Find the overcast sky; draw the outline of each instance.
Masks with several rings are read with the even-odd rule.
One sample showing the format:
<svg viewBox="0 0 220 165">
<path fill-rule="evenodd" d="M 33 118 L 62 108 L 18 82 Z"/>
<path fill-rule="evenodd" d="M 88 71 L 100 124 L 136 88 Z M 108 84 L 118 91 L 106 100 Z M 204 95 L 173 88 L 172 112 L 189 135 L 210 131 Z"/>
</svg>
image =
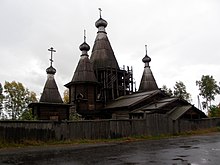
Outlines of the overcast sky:
<svg viewBox="0 0 220 165">
<path fill-rule="evenodd" d="M 79 45 L 83 42 L 83 32 L 86 28 L 87 38 L 87 42 L 92 49 L 97 31 L 95 26 L 95 22 L 99 17 L 99 13 L 98 8 L 102 8 L 102 16 L 108 23 L 106 30 L 111 44 L 118 62 L 121 67 L 124 65 L 133 66 L 134 72 L 134 77 L 137 82 L 138 89 L 144 66 L 142 59 L 145 54 L 145 44 L 148 44 L 148 54 L 152 60 L 150 64 L 153 73 L 159 87 L 166 84 L 170 89 L 174 86 L 176 81 L 182 81 L 186 86 L 187 91 L 192 95 L 193 102 L 197 107 L 197 96 L 199 92 L 197 87 L 195 81 L 201 79 L 202 75 L 212 75 L 216 81 L 220 82 L 220 67 L 219 63 L 220 47 L 220 0 L 103 0 L 0 0 L 0 79 L 0 83 L 4 84 L 5 80 L 10 82 L 14 80 L 20 82 L 30 90 L 36 92 L 38 97 L 42 91 L 47 77 L 45 71 L 49 64 L 50 53 L 46 50 L 52 46 L 58 51 L 54 54 L 54 66 L 57 71 L 55 78 L 62 96 L 65 88 L 63 85 L 71 81 L 75 69 L 80 57 Z M 220 97 L 216 97 L 216 103 L 220 103 Z"/>
</svg>

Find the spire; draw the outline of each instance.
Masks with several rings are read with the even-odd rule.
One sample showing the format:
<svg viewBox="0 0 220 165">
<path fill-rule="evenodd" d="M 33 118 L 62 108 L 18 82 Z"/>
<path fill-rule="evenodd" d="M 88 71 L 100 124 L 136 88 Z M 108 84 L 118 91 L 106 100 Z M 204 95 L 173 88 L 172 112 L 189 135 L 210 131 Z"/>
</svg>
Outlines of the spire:
<svg viewBox="0 0 220 165">
<path fill-rule="evenodd" d="M 107 25 L 107 21 L 104 20 L 101 16 L 101 9 L 99 9 L 100 13 L 100 18 L 96 21 L 95 25 L 98 29 L 97 35 L 95 41 L 92 51 L 91 58 L 90 58 L 93 65 L 94 69 L 110 67 L 112 68 L 119 69 L 118 63 L 115 56 L 112 48 L 107 36 L 107 33 L 105 32 L 105 28 Z"/>
<path fill-rule="evenodd" d="M 147 45 L 145 45 L 146 53 L 145 57 L 142 60 L 145 64 L 144 70 L 140 84 L 139 89 L 140 92 L 144 91 L 148 91 L 157 90 L 158 88 L 157 84 L 153 75 L 152 71 L 151 71 L 149 63 L 150 63 L 151 59 L 147 54 Z"/>
<path fill-rule="evenodd" d="M 51 58 L 49 59 L 50 61 L 50 67 L 47 68 L 46 71 L 48 75 L 47 80 L 45 84 L 43 92 L 40 99 L 40 102 L 55 103 L 63 103 L 62 99 L 58 90 L 58 88 L 54 78 L 54 74 L 56 73 L 56 69 L 55 68 L 54 69 L 52 65 L 53 59 L 53 52 L 57 52 L 51 47 L 51 48 L 47 50 L 51 52 Z"/>
</svg>

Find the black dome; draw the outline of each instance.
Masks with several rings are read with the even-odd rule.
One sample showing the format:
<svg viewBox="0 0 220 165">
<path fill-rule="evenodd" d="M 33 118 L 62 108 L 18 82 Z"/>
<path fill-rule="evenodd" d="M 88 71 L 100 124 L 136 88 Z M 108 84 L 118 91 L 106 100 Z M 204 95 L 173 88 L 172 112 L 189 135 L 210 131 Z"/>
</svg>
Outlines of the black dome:
<svg viewBox="0 0 220 165">
<path fill-rule="evenodd" d="M 56 69 L 51 66 L 50 67 L 46 69 L 47 74 L 55 74 L 56 73 Z"/>
<path fill-rule="evenodd" d="M 82 51 L 89 51 L 90 50 L 90 46 L 85 42 L 83 43 L 79 46 L 79 49 Z"/>
<path fill-rule="evenodd" d="M 149 63 L 151 60 L 151 58 L 147 55 L 141 60 L 145 63 Z"/>
<path fill-rule="evenodd" d="M 108 23 L 107 22 L 107 21 L 101 18 L 100 19 L 96 21 L 95 25 L 97 28 L 101 26 L 102 26 L 106 27 Z"/>
</svg>

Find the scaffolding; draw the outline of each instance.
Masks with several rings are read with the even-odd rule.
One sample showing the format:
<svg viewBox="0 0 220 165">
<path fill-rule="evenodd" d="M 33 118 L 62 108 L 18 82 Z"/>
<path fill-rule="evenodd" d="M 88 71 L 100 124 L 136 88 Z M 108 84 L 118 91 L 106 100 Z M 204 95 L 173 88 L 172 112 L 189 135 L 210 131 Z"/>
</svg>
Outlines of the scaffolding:
<svg viewBox="0 0 220 165">
<path fill-rule="evenodd" d="M 110 67 L 95 69 L 95 73 L 98 81 L 100 84 L 100 85 L 98 89 L 98 93 L 100 94 L 100 100 L 102 100 L 105 104 L 110 101 L 114 100 L 119 97 L 122 96 L 130 94 L 134 93 L 133 92 L 133 69 L 134 68 L 126 66 L 128 67 L 126 69 L 124 65 L 122 69 L 118 69 Z"/>
</svg>

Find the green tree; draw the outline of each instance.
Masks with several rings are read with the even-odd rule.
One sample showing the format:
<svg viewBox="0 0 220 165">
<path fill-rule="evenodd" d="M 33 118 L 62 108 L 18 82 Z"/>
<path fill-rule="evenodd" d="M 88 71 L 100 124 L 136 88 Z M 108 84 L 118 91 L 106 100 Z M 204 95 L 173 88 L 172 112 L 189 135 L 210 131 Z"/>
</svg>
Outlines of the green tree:
<svg viewBox="0 0 220 165">
<path fill-rule="evenodd" d="M 13 120 L 18 119 L 21 117 L 22 113 L 28 110 L 28 105 L 29 103 L 37 101 L 36 96 L 37 95 L 33 92 L 31 92 L 26 88 L 24 87 L 22 83 L 13 81 L 11 83 L 6 81 L 4 86 L 5 98 L 4 105 L 5 103 L 5 110 L 8 114 Z"/>
<path fill-rule="evenodd" d="M 32 109 L 28 108 L 24 108 L 26 109 L 24 110 L 19 118 L 21 120 L 35 120 L 35 118 L 34 118 L 32 113 Z M 26 100 L 27 98 L 27 105 L 33 102 L 37 102 L 36 93 L 32 91 L 30 93 L 29 91 Z"/>
<path fill-rule="evenodd" d="M 2 85 L 0 82 L 0 119 L 2 117 L 3 113 L 3 98 L 4 100 L 3 89 Z"/>
<path fill-rule="evenodd" d="M 213 76 L 206 75 L 202 75 L 202 76 L 201 80 L 197 80 L 196 83 L 197 86 L 199 86 L 200 93 L 198 94 L 201 95 L 205 101 L 204 103 L 203 101 L 203 108 L 207 108 L 207 109 L 212 106 L 211 102 L 215 100 L 215 96 L 218 94 L 220 94 L 220 88 L 217 83 L 213 77 Z"/>
<path fill-rule="evenodd" d="M 214 105 L 213 105 L 209 108 L 208 115 L 210 117 L 220 117 L 220 103 L 218 106 Z"/>
<path fill-rule="evenodd" d="M 63 94 L 63 99 L 64 103 L 69 103 L 69 89 L 66 89 Z"/>
<path fill-rule="evenodd" d="M 163 85 L 161 89 L 163 91 L 165 91 L 163 92 L 169 96 L 173 96 L 173 94 L 172 90 L 165 85 Z"/>
<path fill-rule="evenodd" d="M 33 117 L 31 109 L 25 109 L 22 113 L 20 117 L 19 116 L 19 120 L 32 120 L 36 119 Z"/>
<path fill-rule="evenodd" d="M 184 83 L 181 81 L 177 82 L 176 81 L 174 88 L 173 94 L 174 96 L 185 100 L 189 102 L 191 102 L 191 97 L 190 92 L 189 94 L 186 90 L 186 87 Z"/>
</svg>

